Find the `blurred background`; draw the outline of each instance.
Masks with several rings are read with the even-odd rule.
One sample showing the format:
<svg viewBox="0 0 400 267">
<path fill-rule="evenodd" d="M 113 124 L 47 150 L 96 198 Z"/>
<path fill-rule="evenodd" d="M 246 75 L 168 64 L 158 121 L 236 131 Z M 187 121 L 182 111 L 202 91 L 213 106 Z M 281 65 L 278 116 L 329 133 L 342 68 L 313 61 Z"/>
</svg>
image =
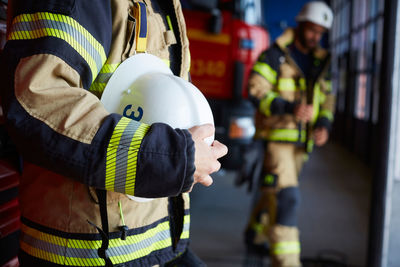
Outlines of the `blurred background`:
<svg viewBox="0 0 400 267">
<path fill-rule="evenodd" d="M 322 45 L 332 52 L 331 70 L 333 89 L 337 96 L 335 120 L 329 145 L 315 149 L 300 176 L 300 185 L 302 197 L 299 226 L 302 249 L 302 257 L 305 266 L 400 266 L 400 255 L 395 252 L 400 239 L 398 228 L 399 210 L 396 206 L 399 174 L 398 141 L 398 51 L 396 38 L 398 27 L 398 1 L 368 0 L 334 0 L 326 2 L 332 7 L 335 16 L 333 28 L 322 40 Z M 249 191 L 249 183 L 239 184 L 243 165 L 250 164 L 253 156 L 247 137 L 252 136 L 251 121 L 252 112 L 247 102 L 246 82 L 251 64 L 265 45 L 269 46 L 288 27 L 296 27 L 295 17 L 306 1 L 285 0 L 277 1 L 254 1 L 250 0 L 232 1 L 193 1 L 186 1 L 188 33 L 191 42 L 192 64 L 191 72 L 193 81 L 207 96 L 213 109 L 217 128 L 217 138 L 230 146 L 230 154 L 223 159 L 223 170 L 214 175 L 214 184 L 211 188 L 195 187 L 192 196 L 192 248 L 211 266 L 260 266 L 256 259 L 246 253 L 244 242 L 244 231 L 256 193 L 253 186 Z M 268 259 L 262 259 L 263 266 L 268 266 Z"/>
</svg>

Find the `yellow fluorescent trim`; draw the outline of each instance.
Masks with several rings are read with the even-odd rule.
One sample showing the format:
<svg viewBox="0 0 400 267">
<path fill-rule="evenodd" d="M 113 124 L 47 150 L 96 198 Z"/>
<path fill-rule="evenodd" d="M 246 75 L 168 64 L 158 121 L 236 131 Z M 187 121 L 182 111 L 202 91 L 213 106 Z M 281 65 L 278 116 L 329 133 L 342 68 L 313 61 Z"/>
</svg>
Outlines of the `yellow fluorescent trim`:
<svg viewBox="0 0 400 267">
<path fill-rule="evenodd" d="M 275 92 L 271 91 L 260 101 L 259 108 L 266 116 L 271 116 L 271 112 L 270 107 L 271 109 L 271 104 L 275 98 L 276 99 L 280 95 Z"/>
<path fill-rule="evenodd" d="M 35 257 L 39 258 L 55 263 L 62 265 L 64 265 L 64 257 L 58 256 L 48 252 L 42 250 L 31 246 L 22 241 L 20 243 L 20 249 Z"/>
<path fill-rule="evenodd" d="M 184 231 L 181 235 L 180 239 L 181 237 L 181 239 L 185 239 L 189 238 L 189 231 Z"/>
<path fill-rule="evenodd" d="M 12 28 L 12 30 L 8 36 L 8 40 L 22 40 L 35 39 L 50 36 L 62 39 L 72 46 L 87 62 L 92 72 L 92 82 L 95 78 L 99 70 L 93 57 L 94 54 L 93 49 L 97 52 L 100 57 L 101 63 L 106 60 L 106 55 L 103 47 L 85 28 L 76 21 L 70 17 L 58 14 L 54 14 L 46 12 L 40 12 L 32 14 L 22 14 L 13 19 L 13 26 L 18 23 L 30 23 L 40 27 L 41 28 L 30 30 L 24 30 L 17 26 L 17 28 Z M 46 26 L 47 21 L 52 22 L 61 22 L 69 25 L 71 27 L 66 33 L 64 28 L 54 28 Z M 79 42 L 81 39 L 76 39 L 72 36 L 75 32 L 79 32 L 90 45 L 88 52 Z M 37 23 L 40 21 L 46 22 L 43 26 Z M 88 53 L 92 51 L 92 55 Z"/>
<path fill-rule="evenodd" d="M 184 224 L 190 223 L 190 215 L 185 215 L 184 218 Z"/>
<path fill-rule="evenodd" d="M 206 32 L 206 31 L 195 29 L 188 29 L 187 34 L 189 39 L 192 40 L 201 41 L 220 44 L 229 45 L 231 42 L 231 37 L 227 34 L 211 34 Z"/>
<path fill-rule="evenodd" d="M 141 124 L 137 130 L 136 131 L 133 137 L 130 145 L 128 154 L 129 154 L 127 165 L 127 170 L 126 183 L 125 188 L 126 194 L 134 195 L 135 187 L 136 174 L 137 164 L 137 157 L 140 146 L 141 143 L 150 126 L 146 124 Z"/>
<path fill-rule="evenodd" d="M 119 144 L 121 138 L 124 131 L 130 122 L 131 120 L 127 118 L 123 117 L 121 119 L 116 126 L 112 135 L 109 145 L 107 149 L 106 164 L 106 170 L 105 187 L 107 190 L 114 191 L 115 176 L 116 166 L 116 157 Z"/>
<path fill-rule="evenodd" d="M 142 249 L 128 254 L 121 255 L 115 256 L 111 256 L 110 258 L 113 263 L 117 264 L 132 260 L 134 260 L 145 256 L 154 251 L 160 250 L 167 247 L 171 246 L 171 240 L 172 239 L 168 238 L 151 244 L 151 246 Z"/>
<path fill-rule="evenodd" d="M 23 224 L 21 226 L 21 232 L 29 235 L 35 238 L 36 239 L 44 241 L 48 243 L 54 244 L 60 246 L 66 247 L 67 246 L 73 248 L 90 249 L 99 245 L 101 245 L 101 241 L 78 240 L 76 240 L 59 237 L 41 232 L 35 229 L 29 227 Z"/>
</svg>

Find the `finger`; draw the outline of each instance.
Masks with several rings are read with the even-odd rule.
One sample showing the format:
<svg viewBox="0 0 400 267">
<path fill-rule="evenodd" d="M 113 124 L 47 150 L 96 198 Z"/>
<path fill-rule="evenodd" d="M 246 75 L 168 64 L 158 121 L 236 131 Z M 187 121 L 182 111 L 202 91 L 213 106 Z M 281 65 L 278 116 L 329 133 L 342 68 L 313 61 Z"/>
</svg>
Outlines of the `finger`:
<svg viewBox="0 0 400 267">
<path fill-rule="evenodd" d="M 224 156 L 228 153 L 228 147 L 223 144 L 216 140 L 215 140 L 211 146 L 212 152 L 216 159 L 217 159 Z"/>
<path fill-rule="evenodd" d="M 213 135 L 215 132 L 215 127 L 211 124 L 205 124 L 201 125 L 195 126 L 189 129 L 190 133 L 191 132 L 193 140 L 194 139 L 201 139 L 201 140 Z"/>
<path fill-rule="evenodd" d="M 213 180 L 211 176 L 210 175 L 206 175 L 208 176 L 203 177 L 198 180 L 198 184 L 199 183 L 203 185 L 208 187 L 209 186 L 213 183 Z"/>
</svg>

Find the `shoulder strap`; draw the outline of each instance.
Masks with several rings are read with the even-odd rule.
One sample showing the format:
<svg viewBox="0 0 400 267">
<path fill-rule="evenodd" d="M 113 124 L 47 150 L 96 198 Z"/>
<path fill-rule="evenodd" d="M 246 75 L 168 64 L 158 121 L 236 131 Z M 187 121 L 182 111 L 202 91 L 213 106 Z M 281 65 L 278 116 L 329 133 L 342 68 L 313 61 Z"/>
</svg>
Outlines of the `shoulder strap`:
<svg viewBox="0 0 400 267">
<path fill-rule="evenodd" d="M 136 46 L 136 52 L 139 53 L 145 53 L 147 49 L 147 36 L 148 32 L 147 25 L 147 18 L 146 7 L 145 3 L 139 2 L 134 2 L 135 8 L 134 15 L 136 22 L 135 28 Z"/>
</svg>

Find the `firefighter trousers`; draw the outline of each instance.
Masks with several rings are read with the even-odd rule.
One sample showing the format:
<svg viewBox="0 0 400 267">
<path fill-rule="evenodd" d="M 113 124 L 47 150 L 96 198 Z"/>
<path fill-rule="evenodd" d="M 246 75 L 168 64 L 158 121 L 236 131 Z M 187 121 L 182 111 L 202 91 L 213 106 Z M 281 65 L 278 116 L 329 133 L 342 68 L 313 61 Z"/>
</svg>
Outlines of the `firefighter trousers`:
<svg viewBox="0 0 400 267">
<path fill-rule="evenodd" d="M 297 226 L 297 212 L 300 200 L 300 195 L 298 185 L 298 176 L 307 156 L 303 147 L 299 147 L 294 144 L 270 142 L 266 144 L 263 172 L 261 179 L 261 185 L 258 199 L 255 201 L 246 232 L 247 235 L 251 231 L 251 244 L 258 245 L 268 243 L 272 266 L 296 267 L 301 266 L 300 259 L 300 251 L 299 232 Z"/>
</svg>

